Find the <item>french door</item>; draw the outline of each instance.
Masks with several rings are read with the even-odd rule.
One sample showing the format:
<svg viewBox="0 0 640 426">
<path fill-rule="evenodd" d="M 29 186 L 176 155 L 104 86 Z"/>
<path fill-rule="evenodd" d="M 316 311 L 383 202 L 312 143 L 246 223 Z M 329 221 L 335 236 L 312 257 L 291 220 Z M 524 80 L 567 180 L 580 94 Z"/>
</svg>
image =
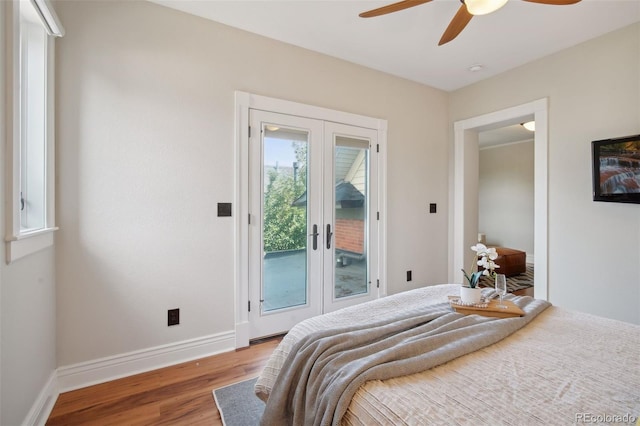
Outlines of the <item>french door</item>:
<svg viewBox="0 0 640 426">
<path fill-rule="evenodd" d="M 249 113 L 251 132 L 249 144 L 249 263 L 250 339 L 286 332 L 298 322 L 316 315 L 378 297 L 377 284 L 378 223 L 376 219 L 377 193 L 377 164 L 375 152 L 377 134 L 375 130 L 319 120 L 251 109 Z"/>
</svg>

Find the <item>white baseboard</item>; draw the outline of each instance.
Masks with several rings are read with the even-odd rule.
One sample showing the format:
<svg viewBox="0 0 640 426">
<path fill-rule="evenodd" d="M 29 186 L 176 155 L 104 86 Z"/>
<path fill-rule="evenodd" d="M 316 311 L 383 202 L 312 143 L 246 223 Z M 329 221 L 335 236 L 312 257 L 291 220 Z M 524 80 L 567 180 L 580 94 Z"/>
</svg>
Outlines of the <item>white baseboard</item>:
<svg viewBox="0 0 640 426">
<path fill-rule="evenodd" d="M 58 368 L 58 389 L 60 393 L 69 391 L 161 368 L 217 354 L 235 349 L 236 340 L 234 330 L 204 337 L 108 357 Z"/>
<path fill-rule="evenodd" d="M 57 376 L 57 372 L 53 370 L 47 382 L 39 394 L 22 424 L 26 426 L 45 425 L 59 394 Z"/>
<path fill-rule="evenodd" d="M 529 264 L 534 264 L 534 254 L 527 253 L 526 256 L 526 263 Z"/>
</svg>

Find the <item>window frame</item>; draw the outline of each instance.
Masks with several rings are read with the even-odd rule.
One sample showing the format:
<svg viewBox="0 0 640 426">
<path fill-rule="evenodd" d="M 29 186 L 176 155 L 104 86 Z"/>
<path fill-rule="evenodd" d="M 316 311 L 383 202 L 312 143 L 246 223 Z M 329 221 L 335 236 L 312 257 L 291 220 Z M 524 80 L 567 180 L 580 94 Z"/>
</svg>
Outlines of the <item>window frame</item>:
<svg viewBox="0 0 640 426">
<path fill-rule="evenodd" d="M 12 89 L 8 91 L 7 144 L 7 165 L 6 226 L 6 262 L 9 263 L 53 245 L 53 233 L 58 229 L 55 225 L 55 68 L 55 42 L 54 37 L 43 22 L 42 28 L 46 36 L 44 79 L 45 77 L 44 114 L 45 119 L 44 168 L 44 204 L 43 209 L 44 221 L 43 226 L 36 229 L 21 229 L 21 154 L 23 143 L 22 121 L 25 90 L 20 83 L 23 71 L 21 52 L 21 14 L 20 7 L 27 2 L 23 0 L 10 2 L 8 29 L 7 58 L 9 63 L 7 81 Z M 46 12 L 55 14 L 51 8 Z M 45 7 L 50 7 L 49 3 L 44 3 Z M 32 3 L 38 12 L 36 5 Z"/>
</svg>

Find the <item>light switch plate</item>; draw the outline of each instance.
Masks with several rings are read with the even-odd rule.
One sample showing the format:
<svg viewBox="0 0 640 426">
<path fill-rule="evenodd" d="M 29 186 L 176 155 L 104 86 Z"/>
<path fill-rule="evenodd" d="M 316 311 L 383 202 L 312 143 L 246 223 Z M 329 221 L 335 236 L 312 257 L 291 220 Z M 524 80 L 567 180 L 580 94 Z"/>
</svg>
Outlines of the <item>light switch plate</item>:
<svg viewBox="0 0 640 426">
<path fill-rule="evenodd" d="M 218 217 L 228 217 L 232 216 L 232 203 L 218 203 Z"/>
</svg>

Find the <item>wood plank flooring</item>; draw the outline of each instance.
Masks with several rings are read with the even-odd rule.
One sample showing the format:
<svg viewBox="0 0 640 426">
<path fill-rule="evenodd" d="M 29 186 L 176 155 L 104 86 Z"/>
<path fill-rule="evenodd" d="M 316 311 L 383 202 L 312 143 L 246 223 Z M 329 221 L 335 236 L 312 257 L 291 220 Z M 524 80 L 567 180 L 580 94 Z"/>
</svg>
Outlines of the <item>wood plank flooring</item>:
<svg viewBox="0 0 640 426">
<path fill-rule="evenodd" d="M 221 419 L 212 396 L 213 389 L 258 376 L 282 337 L 278 337 L 254 344 L 247 348 L 229 352 L 93 386 L 61 394 L 58 399 L 46 424 L 51 426 L 98 425 L 222 425 Z M 533 288 L 515 292 L 520 295 L 533 295 Z"/>
<path fill-rule="evenodd" d="M 282 337 L 278 337 L 246 348 L 217 355 L 195 361 L 177 365 L 61 394 L 58 399 L 46 424 L 57 425 L 218 425 L 222 423 L 212 395 L 213 389 L 258 376 Z"/>
<path fill-rule="evenodd" d="M 523 296 L 529 296 L 533 297 L 534 295 L 534 289 L 533 287 L 530 287 L 523 289 L 513 292 L 514 295 Z"/>
</svg>

